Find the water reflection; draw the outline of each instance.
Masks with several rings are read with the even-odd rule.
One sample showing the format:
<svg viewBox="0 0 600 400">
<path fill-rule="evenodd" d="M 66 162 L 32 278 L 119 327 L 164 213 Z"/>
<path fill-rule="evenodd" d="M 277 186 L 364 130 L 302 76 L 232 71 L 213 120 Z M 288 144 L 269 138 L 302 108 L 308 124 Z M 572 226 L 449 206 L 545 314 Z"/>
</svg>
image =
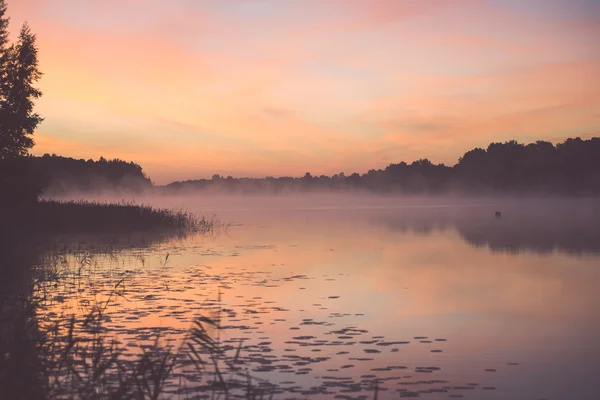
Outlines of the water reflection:
<svg viewBox="0 0 600 400">
<path fill-rule="evenodd" d="M 493 251 L 501 251 L 514 252 L 531 251 L 542 254 L 557 252 L 572 254 L 600 254 L 600 224 L 593 221 L 600 221 L 600 208 L 559 208 L 546 206 L 537 208 L 505 207 L 502 218 L 495 218 L 494 211 L 497 207 L 488 206 L 484 207 L 448 208 L 432 208 L 425 210 L 420 209 L 375 218 L 373 222 L 381 224 L 394 231 L 427 234 L 440 230 L 454 230 L 459 233 L 462 239 L 474 246 L 488 248 Z"/>
<path fill-rule="evenodd" d="M 93 251 L 86 251 L 83 241 L 66 249 L 53 246 L 44 264 L 60 272 L 63 280 L 23 292 L 30 298 L 43 298 L 36 318 L 42 328 L 73 314 L 82 321 L 98 305 L 103 305 L 102 322 L 103 331 L 116 337 L 125 360 L 133 360 L 153 345 L 157 333 L 178 353 L 198 317 L 207 316 L 220 321 L 223 331 L 206 326 L 208 334 L 219 337 L 229 356 L 234 357 L 240 348 L 239 360 L 257 382 L 261 378 L 275 385 L 275 398 L 372 397 L 376 389 L 380 398 L 415 397 L 434 398 L 565 398 L 596 399 L 599 392 L 593 372 L 600 367 L 600 317 L 596 305 L 600 302 L 597 245 L 590 240 L 598 231 L 592 223 L 595 213 L 576 209 L 570 214 L 504 207 L 501 220 L 494 217 L 496 206 L 337 209 L 221 210 L 220 217 L 235 224 L 218 237 L 199 236 L 175 240 L 147 240 L 143 247 L 124 245 L 108 246 L 105 240 Z M 183 347 L 181 363 L 165 386 L 166 395 L 205 395 L 206 381 L 199 382 L 189 358 L 191 352 Z M 73 239 L 63 238 L 61 243 L 75 243 Z M 133 244 L 129 239 L 116 242 Z"/>
</svg>

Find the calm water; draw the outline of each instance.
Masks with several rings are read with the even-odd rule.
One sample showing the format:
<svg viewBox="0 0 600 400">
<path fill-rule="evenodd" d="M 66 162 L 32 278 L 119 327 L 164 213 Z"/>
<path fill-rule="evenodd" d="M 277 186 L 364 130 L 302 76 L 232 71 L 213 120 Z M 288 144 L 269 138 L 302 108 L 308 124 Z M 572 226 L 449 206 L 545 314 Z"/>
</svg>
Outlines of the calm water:
<svg viewBox="0 0 600 400">
<path fill-rule="evenodd" d="M 71 313 L 83 314 L 94 304 L 103 303 L 118 283 L 120 293 L 107 304 L 105 325 L 131 356 L 157 332 L 175 346 L 183 340 L 195 317 L 220 314 L 225 328 L 220 339 L 234 347 L 244 338 L 243 355 L 253 375 L 278 384 L 287 391 L 276 398 L 331 398 L 337 395 L 372 395 L 374 378 L 380 379 L 379 399 L 399 397 L 497 399 L 600 399 L 600 230 L 598 207 L 591 202 L 482 201 L 398 200 L 366 198 L 210 198 L 159 199 L 156 204 L 182 207 L 217 216 L 231 225 L 224 232 L 165 243 L 149 249 L 96 257 L 86 270 L 87 280 L 68 280 L 52 290 L 41 317 L 49 321 Z M 502 219 L 494 218 L 494 211 L 502 210 Z M 74 269 L 82 260 L 70 258 Z"/>
</svg>

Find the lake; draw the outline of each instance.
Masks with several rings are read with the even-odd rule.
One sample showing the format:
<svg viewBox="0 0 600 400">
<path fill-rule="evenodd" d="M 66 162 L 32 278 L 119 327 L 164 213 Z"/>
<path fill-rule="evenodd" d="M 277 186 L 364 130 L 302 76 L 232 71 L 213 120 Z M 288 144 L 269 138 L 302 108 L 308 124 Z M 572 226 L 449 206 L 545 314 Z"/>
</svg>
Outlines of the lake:
<svg viewBox="0 0 600 400">
<path fill-rule="evenodd" d="M 221 331 L 205 324 L 208 333 L 217 337 L 234 354 L 240 346 L 240 359 L 254 380 L 264 379 L 280 388 L 274 398 L 373 398 L 376 386 L 379 398 L 420 397 L 430 399 L 462 398 L 483 399 L 600 399 L 600 210 L 593 200 L 433 199 L 325 195 L 321 196 L 228 197 L 206 196 L 145 199 L 160 206 L 180 207 L 209 215 L 214 214 L 228 226 L 211 234 L 169 240 L 139 249 L 115 250 L 97 255 L 58 252 L 52 263 L 79 274 L 45 289 L 39 319 L 49 324 L 70 314 L 83 315 L 95 306 L 103 306 L 103 329 L 116 337 L 126 357 L 134 357 L 160 333 L 162 344 L 180 348 L 196 318 L 204 316 L 221 321 Z M 167 394 L 181 394 L 182 382 L 191 394 L 196 380 L 182 367 L 178 380 L 171 382 Z"/>
</svg>

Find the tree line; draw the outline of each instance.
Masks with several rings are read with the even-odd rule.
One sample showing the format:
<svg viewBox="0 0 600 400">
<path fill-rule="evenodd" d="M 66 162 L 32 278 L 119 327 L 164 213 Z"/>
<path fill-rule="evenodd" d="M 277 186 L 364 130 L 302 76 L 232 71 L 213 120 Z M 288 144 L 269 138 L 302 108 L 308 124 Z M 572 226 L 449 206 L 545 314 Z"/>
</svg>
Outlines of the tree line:
<svg viewBox="0 0 600 400">
<path fill-rule="evenodd" d="M 174 182 L 166 186 L 167 191 L 207 190 L 233 192 L 286 191 L 312 191 L 327 190 L 346 191 L 359 189 L 380 193 L 440 194 L 451 193 L 510 194 L 526 193 L 568 195 L 600 195 L 600 138 L 596 137 L 585 140 L 578 137 L 568 139 L 556 145 L 546 141 L 524 144 L 513 140 L 502 143 L 492 143 L 486 148 L 476 148 L 466 152 L 454 166 L 433 163 L 426 158 L 409 163 L 403 162 L 390 164 L 383 169 L 372 169 L 365 173 L 325 175 L 315 176 L 308 172 L 303 177 L 289 177 L 241 178 L 225 177 L 215 174 L 212 178 Z"/>
<path fill-rule="evenodd" d="M 32 157 L 31 162 L 33 167 L 42 177 L 46 184 L 44 194 L 51 196 L 64 195 L 73 192 L 88 192 L 96 193 L 105 191 L 126 192 L 141 192 L 152 187 L 153 183 L 144 172 L 139 164 L 118 159 L 108 160 L 101 156 L 97 161 L 90 159 L 86 160 L 59 156 L 55 154 L 45 154 L 40 157 Z"/>
<path fill-rule="evenodd" d="M 159 190 L 169 193 L 177 193 L 185 191 L 209 191 L 229 193 L 266 193 L 325 191 L 351 191 L 360 190 L 378 193 L 434 194 L 513 194 L 600 195 L 600 138 L 583 139 L 579 138 L 570 138 L 555 145 L 546 141 L 539 141 L 525 145 L 513 140 L 502 143 L 492 143 L 486 148 L 477 148 L 467 151 L 452 167 L 422 159 L 409 163 L 403 162 L 393 163 L 382 169 L 372 169 L 365 173 L 337 174 L 330 176 L 307 173 L 300 177 L 237 178 L 215 174 L 212 178 L 172 182 Z M 41 157 L 30 157 L 32 169 L 47 182 L 46 195 L 61 195 L 73 192 L 97 192 L 106 191 L 129 192 L 140 192 L 153 188 L 153 183 L 139 164 L 116 159 L 82 160 L 46 154 Z"/>
</svg>

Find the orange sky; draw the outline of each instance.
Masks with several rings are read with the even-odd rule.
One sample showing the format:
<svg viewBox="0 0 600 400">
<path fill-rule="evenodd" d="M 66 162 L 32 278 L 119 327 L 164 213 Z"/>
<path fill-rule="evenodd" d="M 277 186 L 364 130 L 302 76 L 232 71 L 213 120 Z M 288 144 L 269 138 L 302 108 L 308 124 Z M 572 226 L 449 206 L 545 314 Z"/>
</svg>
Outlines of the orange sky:
<svg viewBox="0 0 600 400">
<path fill-rule="evenodd" d="M 7 0 L 13 36 L 26 19 L 38 37 L 40 64 L 45 77 L 38 83 L 44 94 L 36 109 L 46 119 L 36 132 L 34 154 L 53 153 L 80 158 L 115 157 L 138 162 L 157 183 L 221 175 L 245 176 L 323 174 L 362 172 L 403 160 L 423 158 L 452 165 L 468 149 L 514 138 L 526 142 L 542 139 L 558 141 L 570 136 L 600 135 L 600 3 L 592 0 L 466 0 L 454 1 L 262 0 Z"/>
</svg>

